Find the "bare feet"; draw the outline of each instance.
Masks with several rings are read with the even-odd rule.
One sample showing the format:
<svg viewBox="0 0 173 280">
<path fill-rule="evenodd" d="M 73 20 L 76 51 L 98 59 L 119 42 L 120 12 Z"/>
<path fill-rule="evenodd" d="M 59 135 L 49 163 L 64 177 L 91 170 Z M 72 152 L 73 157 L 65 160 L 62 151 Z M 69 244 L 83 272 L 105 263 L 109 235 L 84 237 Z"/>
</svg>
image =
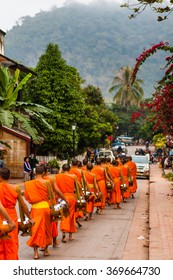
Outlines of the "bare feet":
<svg viewBox="0 0 173 280">
<path fill-rule="evenodd" d="M 38 251 L 38 247 L 34 247 L 34 254 L 33 258 L 35 259 L 39 259 Z"/>
<path fill-rule="evenodd" d="M 53 247 L 55 247 L 55 248 L 59 246 L 60 245 L 60 241 L 58 240 L 57 240 L 53 242 Z"/>
<path fill-rule="evenodd" d="M 62 240 L 63 243 L 66 243 L 66 235 L 67 234 L 63 233 Z"/>
<path fill-rule="evenodd" d="M 44 256 L 49 256 L 50 254 L 48 250 L 48 247 L 46 247 L 44 251 L 44 255 L 43 253 Z"/>
<path fill-rule="evenodd" d="M 74 239 L 72 237 L 72 233 L 69 233 L 69 241 L 73 241 Z"/>
<path fill-rule="evenodd" d="M 82 227 L 82 223 L 81 225 L 79 221 L 76 221 L 77 224 L 79 228 Z"/>
<path fill-rule="evenodd" d="M 39 251 L 44 251 L 46 249 L 44 248 L 39 248 Z"/>
</svg>

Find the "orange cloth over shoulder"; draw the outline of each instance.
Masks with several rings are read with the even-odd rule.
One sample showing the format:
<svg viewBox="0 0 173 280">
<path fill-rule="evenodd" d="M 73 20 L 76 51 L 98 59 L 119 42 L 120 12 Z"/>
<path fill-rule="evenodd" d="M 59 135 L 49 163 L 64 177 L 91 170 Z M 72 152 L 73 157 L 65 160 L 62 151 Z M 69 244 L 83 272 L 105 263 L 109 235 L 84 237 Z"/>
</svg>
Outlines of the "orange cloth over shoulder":
<svg viewBox="0 0 173 280">
<path fill-rule="evenodd" d="M 8 240 L 1 239 L 0 242 L 0 260 L 18 260 L 18 252 L 19 248 L 18 235 L 18 219 L 16 209 L 16 204 L 18 196 L 18 194 L 15 190 L 15 189 L 11 187 L 8 183 L 2 182 L 0 184 L 0 196 L 1 202 L 4 207 L 9 215 L 15 223 L 16 225 L 16 229 L 9 233 L 10 239 Z M 0 219 L 4 220 L 1 216 Z"/>
<path fill-rule="evenodd" d="M 25 188 L 24 195 L 27 201 L 31 204 L 33 204 L 42 201 L 49 201 L 48 196 L 48 189 L 46 185 L 39 181 L 35 180 L 32 180 L 25 182 Z"/>
<path fill-rule="evenodd" d="M 110 199 L 110 203 L 112 204 L 119 203 L 117 204 L 121 203 L 121 191 L 120 187 L 121 183 L 121 172 L 120 168 L 115 166 L 111 166 L 109 169 L 109 171 L 113 179 L 114 183 L 115 186 L 113 191 L 112 191 Z"/>
<path fill-rule="evenodd" d="M 68 201 L 70 205 L 69 212 L 70 210 L 70 214 L 69 216 L 65 218 L 64 216 L 63 220 L 60 223 L 60 229 L 64 232 L 68 232 L 72 233 L 77 231 L 76 226 L 75 217 L 75 213 L 76 199 L 74 191 L 75 191 L 75 180 L 73 175 L 67 174 L 61 173 L 63 174 L 57 174 L 55 177 L 55 179 L 56 183 L 63 194 Z"/>
<path fill-rule="evenodd" d="M 30 238 L 27 242 L 26 244 L 31 247 L 35 247 L 36 246 L 44 248 L 52 244 L 52 234 L 51 227 L 50 210 L 49 206 L 48 189 L 45 183 L 42 182 L 37 180 L 33 180 L 25 182 L 25 188 L 24 195 L 27 201 L 31 204 L 32 204 L 31 213 L 31 217 L 35 220 L 35 224 L 31 229 L 32 234 Z M 42 206 L 38 204 L 39 202 L 47 202 L 47 206 Z M 34 208 L 34 204 L 38 205 L 38 207 Z"/>
<path fill-rule="evenodd" d="M 133 185 L 129 187 L 129 188 L 131 192 L 131 193 L 135 193 L 137 189 L 137 181 L 136 177 L 137 169 L 136 163 L 131 161 L 128 161 L 127 164 L 129 166 L 131 173 L 132 178 L 133 176 Z"/>
<path fill-rule="evenodd" d="M 100 166 L 96 166 L 98 165 L 94 166 L 91 172 L 96 175 L 96 179 L 99 187 L 102 194 L 102 203 L 101 208 L 105 208 L 107 196 L 106 184 L 105 179 L 105 169 Z"/>
</svg>

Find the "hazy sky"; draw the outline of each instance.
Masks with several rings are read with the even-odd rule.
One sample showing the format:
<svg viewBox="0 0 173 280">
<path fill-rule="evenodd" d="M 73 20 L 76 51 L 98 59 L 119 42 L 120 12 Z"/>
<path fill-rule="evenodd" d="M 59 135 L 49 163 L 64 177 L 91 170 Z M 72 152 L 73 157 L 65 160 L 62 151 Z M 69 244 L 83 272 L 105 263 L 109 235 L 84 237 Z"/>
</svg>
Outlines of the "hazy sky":
<svg viewBox="0 0 173 280">
<path fill-rule="evenodd" d="M 29 16 L 33 16 L 41 11 L 46 11 L 50 10 L 53 6 L 61 7 L 64 3 L 69 2 L 70 3 L 76 1 L 76 2 L 85 3 L 90 3 L 94 1 L 95 0 L 6 0 L 2 0 L 0 6 L 1 15 L 0 18 L 0 29 L 4 31 L 10 30 L 21 17 L 29 15 Z M 121 2 L 122 4 L 123 0 L 105 0 L 108 1 Z"/>
</svg>

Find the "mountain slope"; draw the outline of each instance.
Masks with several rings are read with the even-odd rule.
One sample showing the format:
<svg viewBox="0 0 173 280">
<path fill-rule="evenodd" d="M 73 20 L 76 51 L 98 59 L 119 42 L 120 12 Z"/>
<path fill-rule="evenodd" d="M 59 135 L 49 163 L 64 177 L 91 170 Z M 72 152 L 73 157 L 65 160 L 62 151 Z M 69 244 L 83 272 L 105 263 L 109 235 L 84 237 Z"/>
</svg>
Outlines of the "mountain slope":
<svg viewBox="0 0 173 280">
<path fill-rule="evenodd" d="M 86 84 L 92 84 L 100 87 L 105 98 L 108 100 L 112 100 L 112 95 L 107 92 L 110 87 L 114 76 L 121 66 L 129 65 L 133 67 L 136 59 L 145 48 L 149 48 L 151 44 L 163 41 L 168 41 L 171 45 L 173 41 L 172 15 L 171 14 L 169 20 L 161 23 L 157 22 L 156 17 L 148 11 L 142 14 L 133 20 L 128 20 L 129 11 L 114 4 L 101 1 L 101 5 L 97 2 L 86 6 L 78 3 L 69 4 L 61 8 L 53 8 L 53 10 L 48 12 L 41 12 L 33 17 L 28 16 L 21 19 L 21 23 L 15 26 L 6 34 L 5 43 L 5 55 L 22 63 L 30 67 L 35 67 L 38 61 L 39 57 L 45 50 L 48 43 L 54 43 L 58 45 L 64 59 L 66 59 L 67 63 L 77 68 L 82 78 L 86 79 Z M 155 82 L 159 80 L 163 72 L 159 69 L 165 65 L 164 60 L 165 54 L 159 53 L 149 59 L 141 68 L 139 77 L 144 80 L 145 97 L 151 96 Z"/>
</svg>

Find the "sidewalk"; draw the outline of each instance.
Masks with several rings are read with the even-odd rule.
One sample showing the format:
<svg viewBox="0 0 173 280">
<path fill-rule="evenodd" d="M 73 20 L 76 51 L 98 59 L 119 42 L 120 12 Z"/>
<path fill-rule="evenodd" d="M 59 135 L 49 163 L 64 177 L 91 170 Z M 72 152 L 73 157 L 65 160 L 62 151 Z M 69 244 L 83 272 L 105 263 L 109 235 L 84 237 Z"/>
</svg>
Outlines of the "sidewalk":
<svg viewBox="0 0 173 280">
<path fill-rule="evenodd" d="M 157 163 L 157 165 L 151 165 L 151 173 L 149 195 L 149 260 L 173 260 L 173 197 L 172 184 L 173 183 L 162 177 L 162 170 Z M 171 172 L 171 170 L 166 170 L 166 173 Z"/>
<path fill-rule="evenodd" d="M 139 188 L 139 196 L 134 215 L 129 232 L 129 233 L 123 256 L 123 260 L 173 260 L 173 190 L 171 190 L 173 187 L 173 183 L 162 177 L 162 170 L 159 166 L 159 164 L 155 165 L 151 165 L 151 175 L 150 180 L 148 185 L 148 189 L 144 188 Z M 171 172 L 171 170 L 166 170 L 165 173 Z M 142 183 L 138 180 L 138 186 Z"/>
</svg>

